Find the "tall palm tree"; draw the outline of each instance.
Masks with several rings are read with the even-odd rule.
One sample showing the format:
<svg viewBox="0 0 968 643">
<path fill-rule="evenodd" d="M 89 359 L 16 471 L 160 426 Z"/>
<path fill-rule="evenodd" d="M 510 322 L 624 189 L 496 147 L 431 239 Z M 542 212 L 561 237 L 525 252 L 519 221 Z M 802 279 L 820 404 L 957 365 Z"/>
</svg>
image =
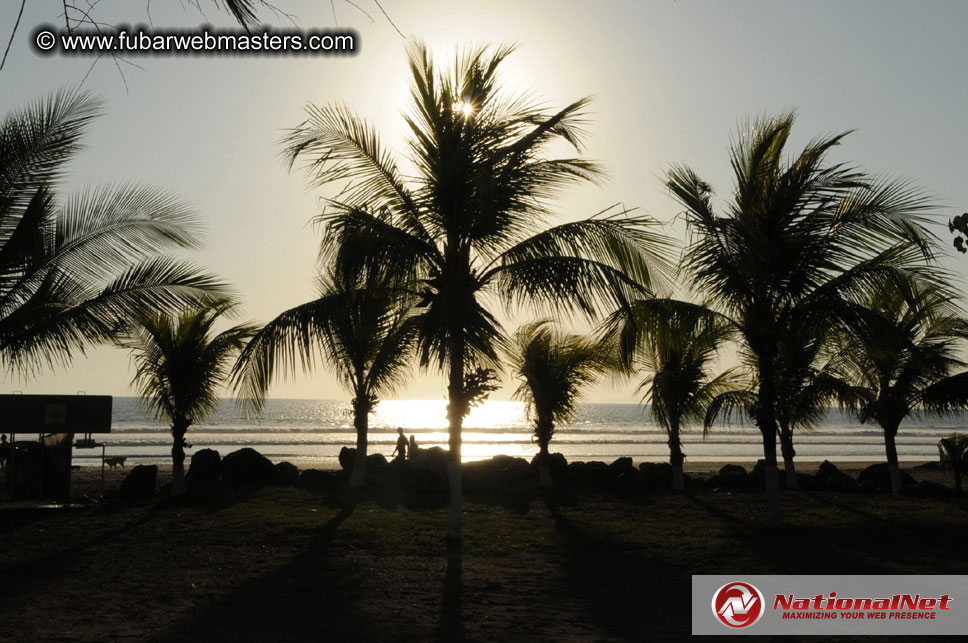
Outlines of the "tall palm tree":
<svg viewBox="0 0 968 643">
<path fill-rule="evenodd" d="M 549 444 L 557 427 L 573 419 L 583 388 L 595 381 L 597 377 L 617 366 L 600 344 L 591 338 L 573 334 L 563 334 L 554 329 L 550 321 L 544 320 L 523 326 L 515 333 L 511 356 L 512 372 L 521 381 L 513 396 L 525 403 L 528 417 L 534 424 L 534 439 L 538 444 L 539 485 L 544 488 L 552 487 L 549 458 Z"/>
<path fill-rule="evenodd" d="M 487 305 L 519 303 L 565 313 L 578 312 L 592 318 L 601 308 L 621 305 L 651 288 L 664 267 L 665 237 L 654 231 L 655 221 L 621 212 L 607 213 L 541 230 L 561 189 L 576 182 L 595 181 L 601 174 L 595 163 L 579 158 L 549 158 L 548 146 L 560 141 L 580 149 L 586 98 L 548 114 L 526 96 L 513 96 L 500 91 L 498 72 L 512 47 L 467 49 L 448 73 L 438 69 L 422 43 L 409 47 L 412 109 L 406 116 L 413 176 L 403 175 L 392 154 L 382 148 L 375 130 L 340 106 L 310 107 L 308 120 L 288 134 L 286 152 L 291 162 L 304 157 L 317 184 L 341 183 L 345 189 L 329 201 L 320 219 L 326 226 L 324 253 L 338 265 L 365 265 L 419 281 L 418 347 L 421 365 L 439 367 L 447 375 L 448 395 L 450 504 L 446 534 L 451 542 L 459 542 L 461 531 L 461 427 L 470 405 L 469 375 L 496 363 L 503 330 Z"/>
<path fill-rule="evenodd" d="M 9 114 L 0 121 L 0 360 L 6 368 L 29 374 L 43 367 L 69 363 L 74 354 L 94 344 L 112 339 L 130 316 L 174 307 L 218 293 L 222 285 L 188 265 L 162 255 L 168 249 L 196 247 L 198 230 L 191 209 L 164 192 L 142 186 L 107 186 L 89 189 L 65 198 L 58 194 L 67 164 L 80 147 L 85 129 L 100 112 L 99 104 L 86 93 L 64 91 Z"/>
<path fill-rule="evenodd" d="M 883 289 L 871 295 L 856 333 L 846 338 L 841 352 L 845 357 L 842 367 L 847 377 L 864 395 L 864 400 L 856 407 L 860 421 L 878 424 L 883 429 L 893 495 L 898 495 L 903 485 L 898 462 L 896 436 L 903 419 L 922 412 L 944 414 L 968 407 L 968 371 L 964 370 L 968 365 L 961 357 L 968 334 L 968 320 L 951 295 L 938 286 L 913 283 Z"/>
<path fill-rule="evenodd" d="M 242 398 L 257 410 L 261 409 L 274 374 L 280 372 L 287 376 L 294 374 L 298 364 L 305 370 L 312 369 L 319 349 L 353 396 L 352 405 L 356 435 L 356 453 L 349 486 L 358 487 L 364 485 L 368 442 L 368 421 L 381 396 L 392 392 L 402 383 L 413 351 L 416 328 L 411 315 L 412 297 L 398 283 L 357 274 L 353 275 L 337 270 L 334 275 L 319 277 L 319 298 L 283 312 L 259 330 L 243 352 L 235 368 L 236 387 Z"/>
<path fill-rule="evenodd" d="M 671 299 L 637 300 L 629 311 L 617 311 L 606 323 L 606 332 L 613 342 L 617 341 L 623 362 L 631 373 L 646 373 L 638 388 L 654 419 L 667 433 L 673 477 L 673 489 L 684 491 L 683 463 L 684 459 L 680 431 L 688 422 L 703 421 L 708 406 L 716 396 L 737 388 L 734 371 L 729 370 L 713 378 L 709 369 L 717 353 L 733 332 L 729 321 L 703 306 Z"/>
<path fill-rule="evenodd" d="M 171 424 L 173 473 L 172 496 L 178 496 L 184 492 L 185 435 L 190 426 L 203 420 L 218 407 L 220 391 L 238 354 L 257 328 L 250 324 L 236 325 L 216 335 L 212 327 L 234 306 L 228 301 L 214 304 L 188 308 L 175 315 L 158 313 L 142 316 L 119 343 L 123 347 L 131 350 L 136 372 L 133 382 L 149 410 L 153 411 L 157 419 L 163 419 Z"/>
<path fill-rule="evenodd" d="M 934 240 L 924 230 L 922 211 L 929 206 L 922 194 L 902 182 L 874 178 L 845 164 L 827 164 L 826 155 L 846 134 L 823 137 L 811 141 L 800 153 L 787 158 L 784 153 L 795 120 L 791 113 L 779 117 L 757 121 L 739 136 L 730 152 L 735 188 L 722 216 L 714 212 L 711 186 L 686 166 L 673 167 L 668 176 L 668 186 L 683 208 L 692 237 L 682 264 L 700 294 L 709 298 L 718 310 L 733 322 L 757 385 L 754 420 L 762 436 L 765 462 L 767 504 L 772 525 L 782 526 L 776 470 L 776 448 L 780 345 L 794 322 L 818 336 L 836 320 L 849 302 L 890 276 L 904 271 L 923 255 L 930 255 Z"/>
</svg>

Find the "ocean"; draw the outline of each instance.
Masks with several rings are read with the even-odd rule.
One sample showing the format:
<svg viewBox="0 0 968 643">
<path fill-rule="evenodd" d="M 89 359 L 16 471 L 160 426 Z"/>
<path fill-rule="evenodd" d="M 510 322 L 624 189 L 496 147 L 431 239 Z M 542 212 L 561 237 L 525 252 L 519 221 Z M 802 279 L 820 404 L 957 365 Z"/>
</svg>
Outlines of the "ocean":
<svg viewBox="0 0 968 643">
<path fill-rule="evenodd" d="M 280 399 L 268 400 L 262 416 L 247 417 L 227 398 L 205 423 L 191 426 L 188 433 L 189 455 L 200 448 L 213 448 L 223 455 L 243 447 L 252 447 L 276 462 L 286 460 L 303 467 L 336 468 L 341 447 L 356 445 L 350 406 L 347 401 Z M 668 460 L 666 437 L 638 404 L 583 404 L 575 421 L 556 430 L 550 450 L 563 453 L 568 460 L 610 460 L 630 455 L 636 462 Z M 465 462 L 501 454 L 531 458 L 536 451 L 522 403 L 510 401 L 488 401 L 473 410 L 464 423 L 462 456 Z M 884 461 L 883 435 L 877 425 L 862 425 L 833 409 L 813 431 L 802 431 L 794 437 L 799 461 Z M 369 450 L 389 457 L 396 442 L 396 427 L 400 427 L 422 447 L 447 446 L 446 400 L 384 400 L 370 419 Z M 114 397 L 112 433 L 93 436 L 105 445 L 106 455 L 126 455 L 129 463 L 169 463 L 171 439 L 167 427 L 146 414 L 138 398 Z M 761 437 L 753 425 L 716 426 L 704 439 L 701 427 L 689 427 L 682 433 L 687 462 L 730 461 L 740 463 L 754 463 L 762 454 Z M 966 432 L 968 415 L 943 418 L 928 416 L 903 423 L 897 439 L 899 458 L 908 461 L 937 459 L 937 441 L 955 431 Z M 75 464 L 100 465 L 100 450 L 75 450 Z"/>
</svg>

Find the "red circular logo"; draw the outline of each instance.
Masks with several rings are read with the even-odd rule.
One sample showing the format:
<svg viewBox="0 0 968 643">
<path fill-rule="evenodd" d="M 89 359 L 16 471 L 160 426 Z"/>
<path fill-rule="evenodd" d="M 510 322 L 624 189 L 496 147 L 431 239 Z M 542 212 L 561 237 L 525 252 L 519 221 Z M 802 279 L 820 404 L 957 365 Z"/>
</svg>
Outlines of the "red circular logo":
<svg viewBox="0 0 968 643">
<path fill-rule="evenodd" d="M 717 619 L 727 627 L 735 629 L 745 628 L 754 624 L 764 613 L 764 599 L 762 593 L 754 586 L 748 583 L 736 581 L 722 586 L 714 594 L 712 600 L 712 610 Z"/>
</svg>

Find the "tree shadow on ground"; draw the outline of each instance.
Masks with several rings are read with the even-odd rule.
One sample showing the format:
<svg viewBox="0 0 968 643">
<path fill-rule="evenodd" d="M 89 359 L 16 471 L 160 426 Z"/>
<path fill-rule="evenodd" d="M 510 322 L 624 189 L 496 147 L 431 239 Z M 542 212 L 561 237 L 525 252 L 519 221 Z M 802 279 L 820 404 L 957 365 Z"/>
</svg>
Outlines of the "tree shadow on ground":
<svg viewBox="0 0 968 643">
<path fill-rule="evenodd" d="M 346 503 L 337 514 L 316 531 L 307 547 L 282 568 L 248 581 L 213 603 L 200 605 L 187 621 L 178 624 L 151 640 L 160 642 L 205 641 L 226 640 L 307 641 L 327 640 L 352 641 L 368 639 L 367 621 L 359 617 L 356 607 L 363 598 L 358 596 L 357 575 L 345 569 L 336 574 L 329 546 L 339 527 L 354 511 L 356 503 Z"/>
<path fill-rule="evenodd" d="M 689 636 L 690 579 L 687 571 L 678 569 L 668 562 L 653 558 L 643 551 L 605 535 L 590 533 L 566 517 L 556 502 L 548 501 L 547 505 L 565 545 L 560 566 L 564 589 L 583 603 L 586 612 L 582 620 L 596 625 L 602 633 L 627 640 L 683 640 Z"/>
<path fill-rule="evenodd" d="M 0 578 L 4 581 L 0 587 L 0 597 L 25 592 L 34 587 L 42 587 L 65 575 L 71 574 L 82 559 L 82 555 L 86 550 L 114 542 L 127 532 L 147 524 L 157 516 L 160 510 L 158 506 L 152 504 L 142 516 L 132 520 L 128 520 L 120 527 L 102 532 L 91 538 L 80 541 L 63 541 L 63 547 L 45 555 L 29 559 L 0 564 Z M 41 520 L 58 516 L 65 509 L 34 509 L 39 518 L 29 518 L 18 526 L 23 526 Z"/>
</svg>

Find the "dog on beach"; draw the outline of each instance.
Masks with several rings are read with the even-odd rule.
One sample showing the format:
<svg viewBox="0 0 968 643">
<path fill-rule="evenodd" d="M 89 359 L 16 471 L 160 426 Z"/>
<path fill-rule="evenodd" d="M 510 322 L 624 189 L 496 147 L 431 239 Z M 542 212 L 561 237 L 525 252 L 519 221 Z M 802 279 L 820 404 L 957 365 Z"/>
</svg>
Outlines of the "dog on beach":
<svg viewBox="0 0 968 643">
<path fill-rule="evenodd" d="M 105 457 L 104 462 L 113 470 L 117 465 L 124 469 L 125 467 L 126 456 L 114 456 L 110 457 Z"/>
</svg>

